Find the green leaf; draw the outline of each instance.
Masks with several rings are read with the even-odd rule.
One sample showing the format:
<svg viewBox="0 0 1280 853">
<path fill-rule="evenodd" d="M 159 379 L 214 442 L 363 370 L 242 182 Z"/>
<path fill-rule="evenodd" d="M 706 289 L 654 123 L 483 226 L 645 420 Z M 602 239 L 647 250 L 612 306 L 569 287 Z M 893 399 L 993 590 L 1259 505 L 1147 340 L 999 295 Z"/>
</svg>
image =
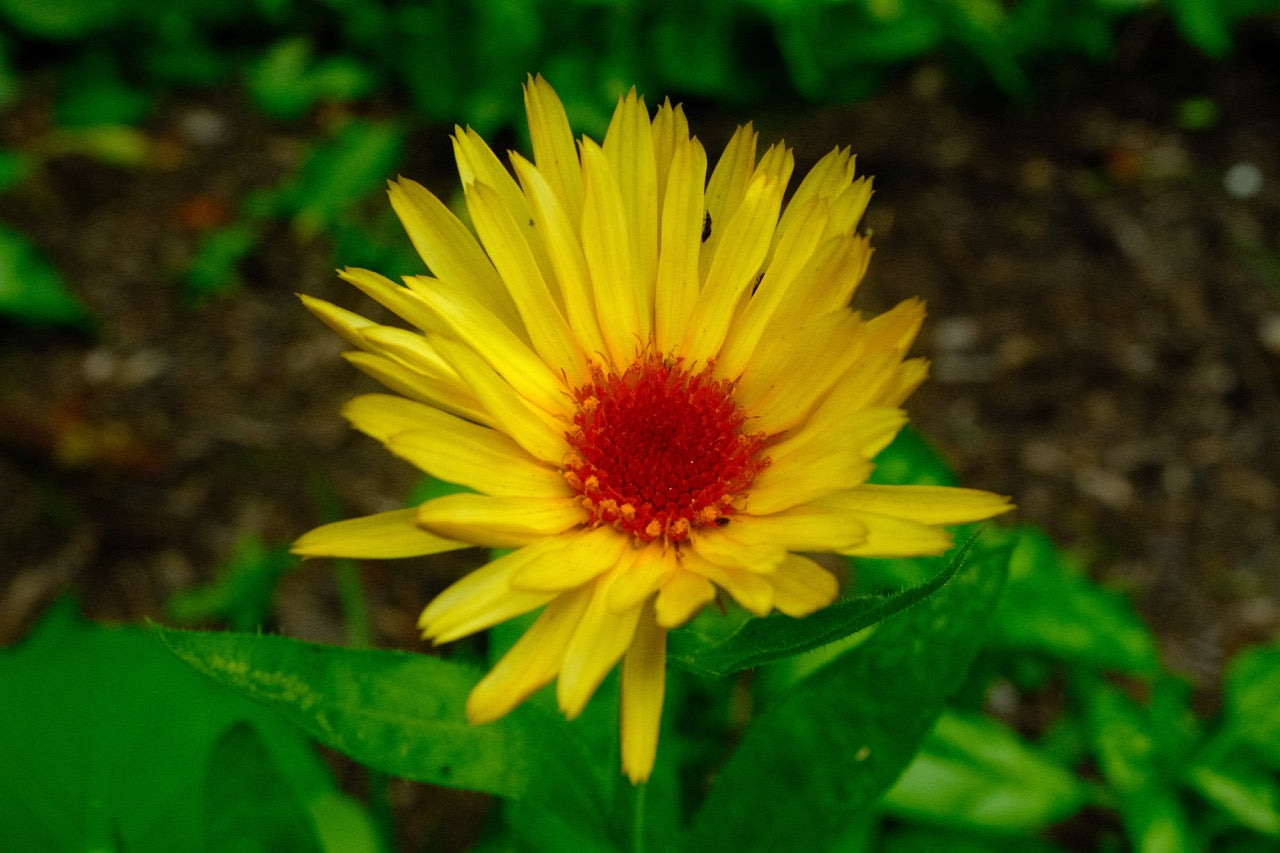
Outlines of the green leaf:
<svg viewBox="0 0 1280 853">
<path fill-rule="evenodd" d="M 1088 581 L 1038 528 L 1024 527 L 1009 534 L 1014 544 L 1005 594 L 997 610 L 991 645 L 1001 648 L 1043 654 L 1064 661 L 1098 668 L 1152 676 L 1160 670 L 1159 652 L 1150 629 L 1137 617 L 1129 600 Z"/>
<path fill-rule="evenodd" d="M 1235 740 L 1249 745 L 1274 769 L 1280 769 L 1280 647 L 1254 647 L 1237 655 L 1228 666 L 1224 686 L 1225 728 Z"/>
<path fill-rule="evenodd" d="M 492 724 L 469 726 L 463 711 L 466 697 L 479 676 L 474 670 L 437 658 L 401 652 L 345 649 L 271 636 L 190 632 L 156 628 L 165 643 L 178 657 L 211 679 L 274 708 L 324 744 L 387 773 L 409 779 L 529 801 L 543 807 L 588 838 L 607 839 L 604 805 L 594 765 L 563 720 L 528 703 Z"/>
<path fill-rule="evenodd" d="M 907 765 L 940 712 L 945 698 L 959 687 L 978 648 L 1005 576 L 1007 556 L 994 550 L 973 559 L 933 595 L 877 625 L 868 640 L 811 675 L 763 711 L 748 728 L 739 747 L 719 773 L 703 808 L 696 816 L 687 848 L 738 850 L 818 849 L 866 816 L 875 800 Z"/>
<path fill-rule="evenodd" d="M 0 0 L 0 19 L 11 23 L 19 30 L 33 36 L 56 39 L 69 39 L 83 36 L 117 21 L 122 15 L 124 4 L 121 0 L 61 0 L 57 2 L 33 2 L 29 0 Z"/>
<path fill-rule="evenodd" d="M 952 578 L 963 564 L 974 542 L 972 538 L 954 554 L 944 569 L 926 582 L 890 596 L 860 596 L 838 602 L 802 619 L 797 619 L 779 614 L 743 621 L 737 631 L 724 638 L 710 640 L 689 631 L 678 631 L 671 634 L 668 657 L 671 663 L 700 675 L 717 677 L 799 654 L 842 639 L 874 624 L 933 594 Z"/>
<path fill-rule="evenodd" d="M 957 829 L 1031 833 L 1070 816 L 1090 801 L 1090 789 L 1066 769 L 1047 758 L 1006 727 L 992 719 L 950 711 L 941 715 L 919 754 L 885 796 L 884 805 L 889 814 Z"/>
<path fill-rule="evenodd" d="M 313 59 L 313 46 L 310 37 L 300 35 L 277 43 L 246 72 L 246 82 L 251 95 L 262 110 L 273 117 L 289 120 L 300 118 L 311 106 L 320 101 L 343 101 L 364 97 L 373 90 L 375 79 L 370 70 L 351 56 L 333 56 L 318 60 Z"/>
<path fill-rule="evenodd" d="M 262 739 L 251 725 L 241 722 L 227 729 L 215 744 L 204 780 L 205 840 L 208 850 L 288 850 L 308 853 L 320 851 L 314 825 L 304 806 L 289 793 L 286 779 L 274 763 Z"/>
<path fill-rule="evenodd" d="M 249 221 L 238 221 L 203 235 L 184 279 L 185 292 L 190 299 L 197 302 L 213 296 L 225 296 L 236 291 L 240 284 L 238 266 L 256 246 L 259 240 L 259 232 L 256 225 Z"/>
<path fill-rule="evenodd" d="M 958 480 L 951 468 L 932 445 L 916 430 L 908 425 L 901 430 L 890 444 L 874 458 L 874 470 L 868 482 L 891 485 L 925 485 L 958 486 Z"/>
<path fill-rule="evenodd" d="M 58 272 L 45 259 L 34 246 L 19 234 L 0 226 L 0 314 L 8 315 L 29 323 L 65 325 L 86 329 L 92 325 L 92 318 L 80 302 L 67 288 Z"/>
<path fill-rule="evenodd" d="M 1095 679 L 1081 679 L 1091 740 L 1096 757 L 1105 779 L 1117 792 L 1121 816 L 1133 850 L 1153 853 L 1176 853 L 1195 850 L 1197 846 L 1191 835 L 1187 819 L 1158 747 L 1158 743 L 1144 709 L 1116 688 Z"/>
<path fill-rule="evenodd" d="M 404 130 L 392 124 L 354 120 L 347 123 L 334 139 L 312 150 L 295 181 L 283 188 L 280 203 L 293 213 L 294 226 L 304 237 L 320 233 L 337 222 L 340 214 L 347 206 L 380 190 L 394 174 L 401 157 L 405 135 Z"/>
<path fill-rule="evenodd" d="M 1241 766 L 1221 767 L 1198 764 L 1188 770 L 1186 778 L 1189 785 L 1241 825 L 1260 833 L 1280 839 L 1280 784 L 1274 776 L 1259 769 Z"/>
<path fill-rule="evenodd" d="M 327 770 L 300 734 L 271 711 L 208 682 L 170 655 L 148 632 L 135 627 L 105 628 L 81 621 L 72 600 L 57 603 L 22 643 L 0 651 L 0 794 L 0 848 L 7 850 L 90 850 L 166 851 L 202 849 L 206 767 L 222 734 L 238 723 L 251 723 L 283 781 L 278 794 L 311 808 L 313 799 L 337 794 Z"/>
<path fill-rule="evenodd" d="M 35 164 L 35 159 L 30 155 L 23 152 L 4 149 L 0 149 L 0 193 L 4 192 L 20 182 L 31 172 Z"/>
</svg>

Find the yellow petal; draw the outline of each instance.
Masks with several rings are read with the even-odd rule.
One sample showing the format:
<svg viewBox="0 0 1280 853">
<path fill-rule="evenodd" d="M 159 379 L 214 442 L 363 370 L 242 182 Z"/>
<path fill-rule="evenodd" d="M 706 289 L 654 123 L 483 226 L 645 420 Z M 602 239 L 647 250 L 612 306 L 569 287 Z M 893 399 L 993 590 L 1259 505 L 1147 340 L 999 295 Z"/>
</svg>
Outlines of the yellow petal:
<svg viewBox="0 0 1280 853">
<path fill-rule="evenodd" d="M 582 185 L 581 172 L 572 132 L 564 109 L 556 94 L 542 76 L 529 78 L 524 87 L 524 100 L 535 161 L 539 171 L 543 174 L 571 222 L 579 221 L 582 207 Z"/>
<path fill-rule="evenodd" d="M 1014 508 L 1007 497 L 980 490 L 955 487 L 864 484 L 832 498 L 832 502 L 854 510 L 875 512 L 930 524 L 952 524 L 973 522 L 997 516 Z"/>
<path fill-rule="evenodd" d="M 559 596 L 552 600 L 534 623 L 476 686 L 468 697 L 466 708 L 467 718 L 473 725 L 499 719 L 554 678 L 560 668 L 565 649 L 576 628 L 590 596 L 590 586 Z"/>
<path fill-rule="evenodd" d="M 777 246 L 761 281 L 740 315 L 735 318 L 732 330 L 717 358 L 718 369 L 726 376 L 736 377 L 742 374 L 788 288 L 812 257 L 818 245 L 818 238 L 830 214 L 830 206 L 824 199 L 814 198 L 785 225 L 779 221 Z M 794 200 L 788 207 L 788 212 L 794 208 Z"/>
<path fill-rule="evenodd" d="M 384 441 L 394 434 L 421 427 L 439 412 L 435 408 L 400 396 L 381 393 L 371 393 L 352 398 L 342 408 L 342 414 L 355 428 L 379 441 Z"/>
<path fill-rule="evenodd" d="M 362 335 L 363 330 L 379 325 L 363 316 L 334 305 L 326 301 L 303 294 L 297 294 L 304 306 L 351 345 L 364 349 L 366 344 Z"/>
<path fill-rule="evenodd" d="M 593 530 L 566 535 L 562 546 L 541 559 L 529 562 L 512 578 L 512 585 L 517 588 L 543 592 L 560 592 L 583 584 L 629 560 L 630 541 L 627 536 L 606 526 Z"/>
<path fill-rule="evenodd" d="M 679 627 L 687 622 L 707 604 L 715 598 L 715 586 L 702 575 L 681 569 L 674 574 L 660 589 L 655 601 L 655 618 L 659 626 L 669 629 Z"/>
<path fill-rule="evenodd" d="M 825 496 L 865 481 L 874 468 L 856 449 L 842 444 L 832 445 L 827 442 L 814 442 L 805 452 L 796 454 L 785 462 L 776 460 L 758 476 L 753 483 L 746 504 L 747 511 L 756 514 L 768 514 L 791 508 Z M 824 445 L 820 451 L 816 445 Z"/>
<path fill-rule="evenodd" d="M 658 183 L 657 202 L 659 211 L 664 208 L 668 179 L 675 150 L 691 141 L 689 126 L 681 105 L 672 105 L 669 99 L 664 99 L 663 103 L 657 110 L 652 122 L 652 132 L 654 143 L 655 175 Z M 700 191 L 704 184 L 701 180 L 698 187 Z"/>
<path fill-rule="evenodd" d="M 704 211 L 703 185 L 707 166 L 705 153 L 697 140 L 685 139 L 674 143 L 662 209 L 660 250 L 656 275 L 657 285 L 655 296 L 655 328 L 656 342 L 660 351 L 669 352 L 682 341 L 700 290 L 699 268 Z"/>
<path fill-rule="evenodd" d="M 863 542 L 866 533 L 859 521 L 841 507 L 823 501 L 803 505 L 774 514 L 758 516 L 747 514 L 736 515 L 725 530 L 732 533 L 747 548 L 769 545 L 791 551 L 842 551 Z"/>
<path fill-rule="evenodd" d="M 834 575 L 811 559 L 797 554 L 788 554 L 786 559 L 776 572 L 768 577 L 775 589 L 774 607 L 779 611 L 793 617 L 803 617 L 832 603 L 839 594 L 839 585 Z"/>
<path fill-rule="evenodd" d="M 452 283 L 482 303 L 512 329 L 519 325 L 518 315 L 501 279 L 470 230 L 435 196 L 418 183 L 405 178 L 389 184 L 390 201 L 415 247 L 435 277 Z"/>
<path fill-rule="evenodd" d="M 481 427 L 443 413 L 439 413 L 432 424 L 390 436 L 385 443 L 391 452 L 441 480 L 470 488 L 485 494 L 499 496 L 552 498 L 570 495 L 571 491 L 559 471 L 537 462 L 508 437 L 492 429 Z"/>
<path fill-rule="evenodd" d="M 724 237 L 709 268 L 702 291 L 692 310 L 692 324 L 685 337 L 681 352 L 691 362 L 704 364 L 717 354 L 733 319 L 736 308 L 744 293 L 748 292 L 765 259 L 779 214 L 784 185 L 771 175 L 762 175 L 750 184 L 741 204 L 725 226 Z"/>
<path fill-rule="evenodd" d="M 537 459 L 557 465 L 561 463 L 568 447 L 564 434 L 564 422 L 558 420 L 520 393 L 491 367 L 470 347 L 442 337 L 432 337 L 431 343 L 456 371 L 489 415 L 488 421 L 496 425 Z"/>
<path fill-rule="evenodd" d="M 708 180 L 705 196 L 706 210 L 710 220 L 710 232 L 703 245 L 700 278 L 704 278 L 711 261 L 722 239 L 723 232 L 728 221 L 741 202 L 754 171 L 758 135 L 754 131 L 750 122 L 737 128 L 718 160 Z"/>
<path fill-rule="evenodd" d="M 610 574 L 596 579 L 591 586 L 592 596 L 566 649 L 557 682 L 557 696 L 560 708 L 567 718 L 572 719 L 579 715 L 589 699 L 609 671 L 620 659 L 631 643 L 641 611 L 640 606 L 618 614 L 611 611 L 607 604 Z"/>
<path fill-rule="evenodd" d="M 562 540 L 553 538 L 542 540 L 507 554 L 465 575 L 444 590 L 430 602 L 419 618 L 418 625 L 424 637 L 439 644 L 463 637 L 527 612 L 548 602 L 552 594 L 512 588 L 512 578 L 526 566 L 559 553 L 564 547 Z"/>
<path fill-rule="evenodd" d="M 413 291 L 371 271 L 355 268 L 348 268 L 339 271 L 339 277 L 356 287 L 376 301 L 420 329 L 440 331 L 442 327 L 439 318 L 425 306 Z"/>
<path fill-rule="evenodd" d="M 569 402 L 564 384 L 558 371 L 553 371 L 544 360 L 482 305 L 464 293 L 448 287 L 426 287 L 419 278 L 420 298 L 450 329 L 455 336 L 477 353 L 512 386 L 520 389 L 524 397 L 550 413 L 567 413 Z"/>
<path fill-rule="evenodd" d="M 638 349 L 647 341 L 652 319 L 641 316 L 640 307 L 644 300 L 637 295 L 643 285 L 636 279 L 623 197 L 611 164 L 601 148 L 589 139 L 583 139 L 581 151 L 584 182 L 584 208 L 581 232 L 584 254 L 593 284 L 597 314 L 605 342 L 616 367 L 623 368 L 633 361 Z"/>
<path fill-rule="evenodd" d="M 774 587 L 767 575 L 717 564 L 703 558 L 695 552 L 689 552 L 683 556 L 683 566 L 689 571 L 702 575 L 713 583 L 727 592 L 747 611 L 757 616 L 767 615 L 772 608 L 774 599 Z"/>
<path fill-rule="evenodd" d="M 586 376 L 585 360 L 570 332 L 561 310 L 552 297 L 530 238 L 535 239 L 538 251 L 542 251 L 541 242 L 531 230 L 516 220 L 497 190 L 485 183 L 475 182 L 466 186 L 466 198 L 473 222 L 487 252 L 507 285 L 534 348 L 546 364 L 566 370 L 572 379 Z M 532 215 L 526 204 L 524 215 L 532 219 Z"/>
<path fill-rule="evenodd" d="M 585 521 L 585 512 L 576 498 L 535 498 L 496 496 L 462 493 L 433 499 L 421 505 L 417 511 L 417 522 L 431 532 L 487 547 L 517 547 L 527 545 L 544 537 L 558 535 Z"/>
<path fill-rule="evenodd" d="M 565 309 L 565 318 L 584 353 L 604 353 L 605 347 L 597 318 L 590 277 L 575 223 L 581 220 L 570 219 L 556 194 L 540 170 L 514 152 L 511 156 L 513 165 L 528 198 L 538 231 L 545 245 Z"/>
<path fill-rule="evenodd" d="M 701 556 L 717 564 L 734 566 L 758 573 L 772 572 L 782 560 L 786 549 L 785 543 L 764 538 L 758 538 L 749 543 L 739 536 L 743 531 L 743 525 L 731 519 L 728 525 L 721 527 L 707 527 L 698 529 L 690 541 L 690 547 Z M 754 517 L 747 516 L 747 523 L 754 523 Z"/>
<path fill-rule="evenodd" d="M 649 777 L 655 761 L 665 689 L 666 631 L 655 622 L 651 606 L 646 608 L 641 614 L 635 635 L 623 659 L 620 691 L 621 747 L 623 769 L 632 784 L 640 784 Z"/>
<path fill-rule="evenodd" d="M 476 422 L 493 425 L 495 420 L 449 367 L 449 375 L 429 375 L 409 368 L 401 362 L 381 354 L 366 352 L 348 352 L 343 355 L 348 361 L 387 387 L 412 399 L 449 411 Z"/>
<path fill-rule="evenodd" d="M 834 149 L 820 159 L 802 180 L 791 197 L 779 223 L 779 232 L 789 227 L 791 219 L 796 216 L 811 202 L 816 199 L 831 201 L 845 191 L 852 182 L 855 170 L 855 158 L 851 155 L 849 147 Z"/>
<path fill-rule="evenodd" d="M 633 609 L 650 597 L 678 570 L 676 551 L 670 548 L 666 549 L 655 543 L 633 551 L 633 558 L 629 565 L 620 566 L 609 591 L 608 603 L 612 612 L 619 613 Z"/>
<path fill-rule="evenodd" d="M 638 96 L 634 87 L 618 102 L 603 143 L 603 150 L 617 178 L 630 238 L 631 258 L 636 285 L 637 310 L 641 320 L 640 335 L 646 342 L 651 329 L 654 293 L 654 276 L 657 259 L 658 208 L 656 166 L 652 127 L 643 98 Z"/>
<path fill-rule="evenodd" d="M 869 512 L 854 512 L 850 514 L 866 531 L 865 540 L 852 547 L 836 550 L 846 555 L 878 558 L 935 555 L 944 553 L 951 547 L 952 537 L 944 528 L 896 517 Z"/>
<path fill-rule="evenodd" d="M 323 556 L 362 559 L 403 558 L 437 553 L 471 547 L 467 542 L 449 539 L 422 529 L 416 522 L 416 509 L 408 508 L 330 523 L 312 530 L 297 539 L 291 546 L 291 552 L 304 557 Z"/>
</svg>

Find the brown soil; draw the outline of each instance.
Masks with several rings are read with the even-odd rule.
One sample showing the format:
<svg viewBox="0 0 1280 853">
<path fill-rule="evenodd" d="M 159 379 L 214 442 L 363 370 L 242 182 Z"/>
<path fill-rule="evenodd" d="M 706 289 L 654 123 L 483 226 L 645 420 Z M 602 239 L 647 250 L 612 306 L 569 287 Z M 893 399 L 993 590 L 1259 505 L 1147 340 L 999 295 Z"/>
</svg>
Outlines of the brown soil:
<svg viewBox="0 0 1280 853">
<path fill-rule="evenodd" d="M 1274 636 L 1280 627 L 1280 514 L 1280 99 L 1274 97 L 1280 30 L 1272 23 L 1247 32 L 1233 61 L 1213 66 L 1163 32 L 1129 32 L 1108 68 L 1060 67 L 1028 107 L 957 93 L 938 67 L 920 67 L 865 105 L 756 114 L 763 140 L 782 137 L 795 146 L 801 171 L 834 145 L 851 145 L 878 189 L 867 219 L 877 250 L 857 303 L 875 311 L 913 294 L 927 298 L 931 315 L 916 350 L 933 358 L 933 378 L 911 402 L 912 417 L 956 465 L 965 484 L 1014 495 L 1020 521 L 1036 523 L 1085 556 L 1095 578 L 1128 591 L 1156 630 L 1169 663 L 1211 695 L 1225 660 L 1240 645 Z M 201 581 L 248 535 L 281 545 L 321 521 L 331 497 L 351 516 L 399 506 L 417 475 L 347 428 L 338 413 L 343 400 L 375 386 L 338 357 L 343 344 L 298 305 L 295 290 L 328 298 L 355 310 L 373 310 L 357 293 L 336 281 L 324 241 L 302 241 L 282 225 L 241 269 L 247 285 L 228 298 L 189 308 L 175 283 L 203 228 L 226 217 L 246 191 L 271 184 L 295 167 L 310 128 L 271 126 L 231 94 L 169 103 L 148 128 L 157 155 L 153 167 L 130 171 L 71 157 L 53 161 L 38 180 L 5 198 L 0 220 L 36 241 L 102 323 L 94 337 L 4 326 L 0 351 L 0 643 L 18 639 L 53 598 L 77 590 L 89 615 L 102 620 L 162 619 L 167 598 Z M 364 567 L 377 643 L 415 648 L 415 614 L 454 569 L 451 562 L 423 560 Z M 321 560 L 301 567 L 285 580 L 271 629 L 316 641 L 344 641 L 332 566 Z M 446 195 L 455 187 L 445 127 L 418 134 L 406 172 Z M 46 105 L 30 103 L 0 119 L 0 139 L 19 144 L 44 126 Z M 694 128 L 714 151 L 738 117 L 690 106 Z M 1180 127 L 1179 106 L 1189 98 L 1211 98 L 1219 118 L 1203 130 Z"/>
</svg>

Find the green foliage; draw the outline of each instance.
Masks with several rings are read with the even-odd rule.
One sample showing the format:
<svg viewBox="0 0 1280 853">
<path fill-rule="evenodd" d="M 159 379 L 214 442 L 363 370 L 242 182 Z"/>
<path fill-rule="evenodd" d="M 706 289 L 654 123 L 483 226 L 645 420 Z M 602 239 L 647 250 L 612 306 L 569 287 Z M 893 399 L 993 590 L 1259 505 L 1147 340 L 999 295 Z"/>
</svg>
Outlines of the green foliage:
<svg viewBox="0 0 1280 853">
<path fill-rule="evenodd" d="M 32 323 L 62 325 L 83 329 L 91 327 L 91 318 L 81 302 L 71 293 L 60 275 L 32 244 L 19 234 L 0 225 L 0 314 Z M 0 161 L 0 170 L 5 165 Z"/>
<path fill-rule="evenodd" d="M 230 841 L 289 837 L 280 849 L 379 850 L 368 819 L 354 803 L 339 794 L 324 765 L 297 731 L 264 707 L 202 679 L 167 652 L 142 628 L 100 628 L 79 619 L 74 602 L 66 599 L 53 608 L 25 641 L 0 653 L 0 791 L 6 806 L 0 810 L 0 848 L 7 850 L 170 850 L 232 849 Z M 258 788 L 270 786 L 270 796 L 247 799 L 241 783 L 251 779 Z M 227 825 L 228 810 L 237 817 L 235 827 Z"/>
<path fill-rule="evenodd" d="M 239 631 L 256 630 L 264 625 L 270 610 L 271 600 L 280 577 L 298 564 L 298 559 L 290 554 L 286 548 L 269 548 L 255 536 L 240 540 L 228 561 L 219 569 L 217 578 L 210 584 L 181 591 L 168 602 L 168 613 L 176 622 L 187 623 L 216 619 L 225 623 L 228 628 Z"/>
</svg>

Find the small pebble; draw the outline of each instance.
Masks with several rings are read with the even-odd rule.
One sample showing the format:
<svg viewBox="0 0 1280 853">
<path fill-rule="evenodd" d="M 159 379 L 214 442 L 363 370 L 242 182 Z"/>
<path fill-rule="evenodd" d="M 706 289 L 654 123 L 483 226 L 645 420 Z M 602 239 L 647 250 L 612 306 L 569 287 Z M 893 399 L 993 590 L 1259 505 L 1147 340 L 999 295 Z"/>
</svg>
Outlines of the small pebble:
<svg viewBox="0 0 1280 853">
<path fill-rule="evenodd" d="M 1254 197 L 1261 191 L 1264 181 L 1262 173 L 1258 166 L 1250 162 L 1239 162 L 1228 168 L 1223 177 L 1223 186 L 1229 196 L 1236 199 L 1246 199 Z"/>
</svg>

